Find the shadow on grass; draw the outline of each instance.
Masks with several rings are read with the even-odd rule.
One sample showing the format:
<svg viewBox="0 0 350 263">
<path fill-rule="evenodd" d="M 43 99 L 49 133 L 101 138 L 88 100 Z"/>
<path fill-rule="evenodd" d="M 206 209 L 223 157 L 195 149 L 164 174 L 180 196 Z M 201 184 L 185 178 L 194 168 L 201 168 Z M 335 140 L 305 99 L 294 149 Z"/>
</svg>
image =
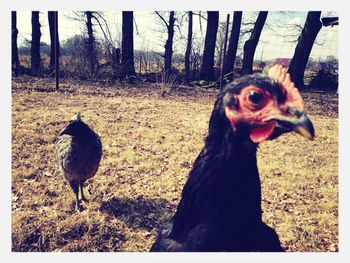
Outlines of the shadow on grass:
<svg viewBox="0 0 350 263">
<path fill-rule="evenodd" d="M 122 220 L 130 227 L 136 229 L 141 228 L 150 231 L 171 218 L 175 211 L 175 205 L 171 204 L 165 199 L 160 198 L 156 199 L 145 198 L 141 196 L 134 199 L 128 198 L 120 198 L 114 197 L 107 201 L 101 203 L 100 211 L 108 214 Z"/>
</svg>

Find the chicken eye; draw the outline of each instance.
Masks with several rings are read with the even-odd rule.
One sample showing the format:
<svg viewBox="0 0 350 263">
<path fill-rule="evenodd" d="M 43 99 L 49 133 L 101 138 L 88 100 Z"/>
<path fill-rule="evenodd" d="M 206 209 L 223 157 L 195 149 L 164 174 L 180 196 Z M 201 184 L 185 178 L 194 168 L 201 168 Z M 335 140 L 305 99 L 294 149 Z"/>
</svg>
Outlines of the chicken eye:
<svg viewBox="0 0 350 263">
<path fill-rule="evenodd" d="M 264 95 L 261 93 L 254 90 L 250 90 L 247 96 L 247 97 L 249 101 L 250 102 L 255 105 L 258 106 L 262 104 L 264 100 Z"/>
</svg>

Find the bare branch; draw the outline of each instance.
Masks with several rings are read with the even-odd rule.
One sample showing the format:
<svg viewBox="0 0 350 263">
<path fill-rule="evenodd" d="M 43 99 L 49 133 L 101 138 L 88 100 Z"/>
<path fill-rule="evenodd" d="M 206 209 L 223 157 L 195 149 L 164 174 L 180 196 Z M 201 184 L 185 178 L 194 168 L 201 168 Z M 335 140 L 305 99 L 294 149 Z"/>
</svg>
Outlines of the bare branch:
<svg viewBox="0 0 350 263">
<path fill-rule="evenodd" d="M 205 19 L 201 16 L 201 12 L 199 12 L 199 16 L 197 17 L 199 17 L 200 31 L 203 36 L 203 31 L 201 19 L 201 18 Z"/>
<path fill-rule="evenodd" d="M 139 35 L 138 27 L 134 16 L 133 19 L 133 20 L 135 27 L 136 34 L 141 37 L 140 33 Z"/>
<path fill-rule="evenodd" d="M 158 11 L 155 11 L 155 12 L 160 18 L 166 26 L 168 28 L 169 28 L 169 24 L 168 23 Z"/>
<path fill-rule="evenodd" d="M 111 39 L 112 39 L 108 26 L 107 22 L 102 15 L 98 12 L 93 12 L 92 16 L 97 22 L 102 32 L 105 37 L 105 38 L 109 44 L 110 45 L 113 47 L 114 47 L 114 44 Z M 107 33 L 106 33 L 100 21 L 95 15 L 96 14 L 97 14 L 99 18 L 103 20 L 107 30 Z M 109 36 L 107 36 L 107 34 L 108 33 Z"/>
<path fill-rule="evenodd" d="M 183 12 L 182 16 L 181 14 L 181 20 L 180 18 L 179 24 L 182 26 L 183 21 L 186 16 L 187 18 L 187 12 Z"/>
<path fill-rule="evenodd" d="M 245 35 L 247 34 L 251 34 L 253 30 L 253 28 L 249 28 L 251 29 L 241 30 L 240 34 L 240 38 L 241 38 Z"/>
<path fill-rule="evenodd" d="M 177 27 L 180 35 L 180 39 L 184 39 L 186 38 L 182 35 L 181 28 L 178 24 L 174 24 L 175 27 Z"/>
<path fill-rule="evenodd" d="M 198 17 L 201 18 L 206 21 L 207 21 L 207 18 L 203 16 L 201 11 L 198 12 L 200 13 L 197 13 L 193 12 L 193 16 L 194 15 L 200 16 Z"/>
<path fill-rule="evenodd" d="M 104 17 L 98 12 L 93 12 L 93 14 L 97 14 L 103 21 L 105 26 L 106 26 L 106 29 L 109 36 L 111 40 L 112 39 L 108 24 L 108 23 Z M 94 16 L 94 15 L 92 16 L 97 20 L 99 20 L 95 17 Z"/>
<path fill-rule="evenodd" d="M 70 20 L 75 21 L 82 22 L 82 20 L 84 20 L 85 13 L 81 11 L 73 11 L 73 13 L 75 16 L 76 17 L 67 15 L 64 16 Z"/>
</svg>

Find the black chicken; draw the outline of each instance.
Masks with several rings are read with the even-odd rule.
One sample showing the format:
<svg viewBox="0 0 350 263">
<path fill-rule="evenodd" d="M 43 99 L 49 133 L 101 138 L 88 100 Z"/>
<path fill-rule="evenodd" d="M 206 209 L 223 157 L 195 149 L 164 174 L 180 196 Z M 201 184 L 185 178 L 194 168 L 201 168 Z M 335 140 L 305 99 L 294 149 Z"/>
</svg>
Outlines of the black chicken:
<svg viewBox="0 0 350 263">
<path fill-rule="evenodd" d="M 76 208 L 82 211 L 81 201 L 87 201 L 83 192 L 83 185 L 86 180 L 94 176 L 97 172 L 102 155 L 102 145 L 99 136 L 86 124 L 82 121 L 79 112 L 70 121 L 61 132 L 57 144 L 59 164 L 60 169 L 64 176 L 68 181 L 76 196 Z M 81 200 L 79 197 L 79 188 L 81 193 Z"/>
<path fill-rule="evenodd" d="M 295 131 L 309 139 L 314 139 L 314 128 L 304 111 L 303 102 L 300 94 L 284 68 L 276 65 L 270 69 L 269 76 L 261 74 L 253 74 L 237 79 L 226 86 L 223 92 L 218 95 L 210 120 L 208 134 L 206 138 L 204 147 L 195 161 L 182 192 L 182 198 L 172 219 L 159 234 L 150 250 L 159 252 L 192 251 L 221 251 L 240 252 L 259 251 L 263 252 L 284 251 L 280 244 L 279 238 L 276 232 L 262 221 L 261 196 L 261 189 L 257 165 L 256 154 L 258 143 L 276 138 L 286 132 Z"/>
</svg>

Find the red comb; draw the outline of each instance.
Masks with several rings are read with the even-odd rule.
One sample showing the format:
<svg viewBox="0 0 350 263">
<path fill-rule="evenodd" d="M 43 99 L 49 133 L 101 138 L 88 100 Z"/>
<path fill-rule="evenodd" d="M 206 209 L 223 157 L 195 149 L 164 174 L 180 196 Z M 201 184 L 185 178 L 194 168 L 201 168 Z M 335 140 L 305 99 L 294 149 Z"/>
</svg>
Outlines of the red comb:
<svg viewBox="0 0 350 263">
<path fill-rule="evenodd" d="M 290 106 L 292 106 L 297 109 L 301 111 L 305 110 L 304 109 L 303 101 L 301 96 L 298 90 L 295 86 L 295 85 L 291 80 L 290 74 L 286 72 L 288 71 L 280 65 L 276 65 L 269 69 L 268 76 L 275 81 L 280 84 L 281 87 L 285 90 L 286 94 L 286 101 L 285 105 Z"/>
</svg>

